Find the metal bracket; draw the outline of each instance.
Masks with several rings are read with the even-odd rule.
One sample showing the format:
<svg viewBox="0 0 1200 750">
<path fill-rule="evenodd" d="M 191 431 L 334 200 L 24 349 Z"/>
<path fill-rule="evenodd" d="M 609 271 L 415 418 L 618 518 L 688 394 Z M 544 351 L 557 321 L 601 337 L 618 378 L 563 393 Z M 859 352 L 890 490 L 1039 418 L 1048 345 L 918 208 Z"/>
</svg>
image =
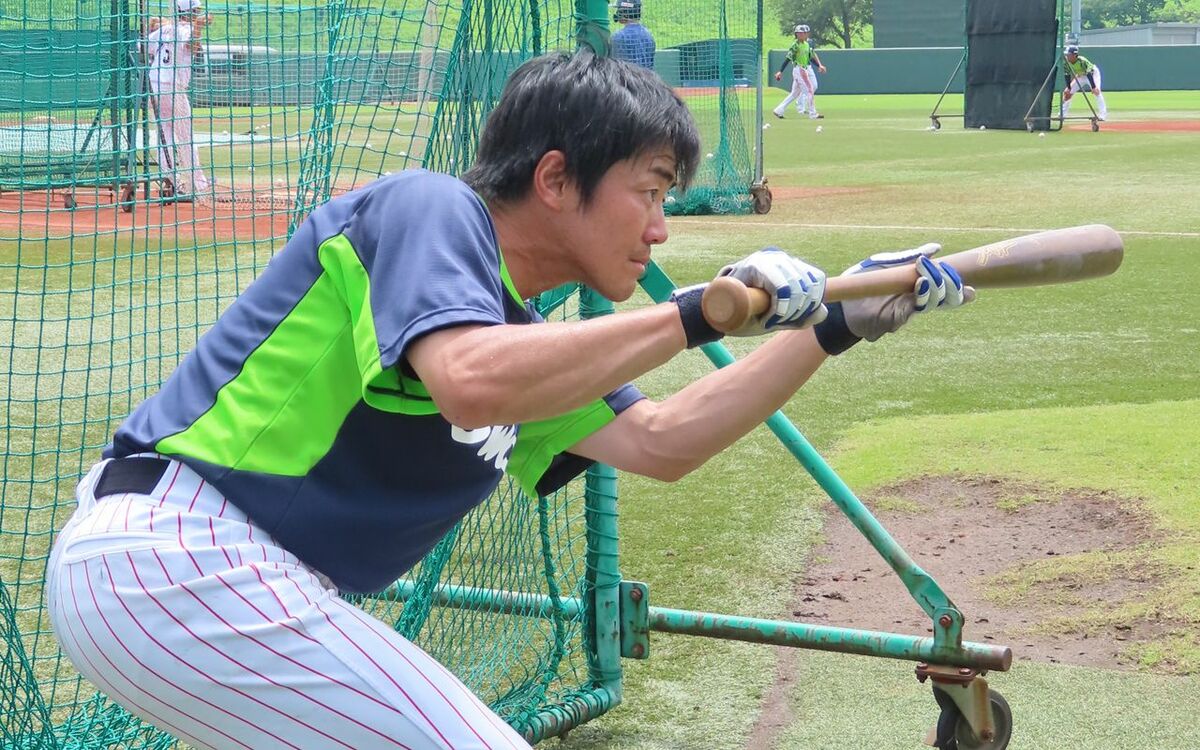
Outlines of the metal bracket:
<svg viewBox="0 0 1200 750">
<path fill-rule="evenodd" d="M 620 617 L 620 651 L 623 658 L 648 659 L 650 650 L 649 635 L 649 618 L 648 587 L 646 583 L 631 581 L 621 581 L 619 591 Z"/>
<path fill-rule="evenodd" d="M 951 667 L 921 663 L 917 664 L 916 671 L 917 679 L 924 684 L 926 679 L 931 679 L 933 688 L 951 699 L 976 736 L 989 743 L 995 736 L 996 729 L 990 702 L 988 681 L 982 676 L 987 673 L 967 667 Z"/>
</svg>

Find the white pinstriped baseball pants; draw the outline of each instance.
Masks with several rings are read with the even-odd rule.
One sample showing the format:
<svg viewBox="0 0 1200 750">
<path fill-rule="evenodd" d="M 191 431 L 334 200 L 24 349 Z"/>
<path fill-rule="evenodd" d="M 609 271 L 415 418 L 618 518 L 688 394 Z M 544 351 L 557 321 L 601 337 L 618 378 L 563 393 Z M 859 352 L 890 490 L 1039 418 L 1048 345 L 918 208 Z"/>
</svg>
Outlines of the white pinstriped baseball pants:
<svg viewBox="0 0 1200 750">
<path fill-rule="evenodd" d="M 157 117 L 159 137 L 158 151 L 159 167 L 164 176 L 170 179 L 177 193 L 187 195 L 207 192 L 211 186 L 207 176 L 201 167 L 198 147 L 194 142 L 192 110 L 186 89 L 182 91 L 176 91 L 170 88 L 159 89 L 151 82 L 154 109 Z"/>
<path fill-rule="evenodd" d="M 77 487 L 78 509 L 58 538 L 48 565 L 47 596 L 52 625 L 65 654 L 85 677 L 134 714 L 198 748 L 313 748 L 443 750 L 525 750 L 529 745 L 438 662 L 387 625 L 341 599 L 336 592 L 186 466 L 173 461 L 151 494 L 112 495 L 97 502 L 92 490 L 106 461 L 96 465 Z"/>
</svg>

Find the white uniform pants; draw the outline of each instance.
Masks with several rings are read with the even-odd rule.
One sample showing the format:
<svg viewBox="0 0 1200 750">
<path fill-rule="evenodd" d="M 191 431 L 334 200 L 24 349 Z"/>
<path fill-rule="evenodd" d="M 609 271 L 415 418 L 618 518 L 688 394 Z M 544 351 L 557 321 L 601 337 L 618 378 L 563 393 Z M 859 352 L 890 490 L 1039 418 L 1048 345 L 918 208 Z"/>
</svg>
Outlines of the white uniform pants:
<svg viewBox="0 0 1200 750">
<path fill-rule="evenodd" d="M 199 165 L 199 151 L 194 141 L 192 125 L 192 111 L 186 91 L 178 91 L 168 88 L 160 89 L 152 83 L 152 99 L 158 123 L 159 141 L 158 150 L 159 166 L 164 177 L 170 180 L 177 194 L 189 195 L 207 192 L 210 186 L 209 180 Z"/>
<path fill-rule="evenodd" d="M 1064 117 L 1068 116 L 1075 94 L 1083 90 L 1084 86 L 1092 87 L 1087 75 L 1081 75 L 1073 78 L 1068 90 L 1071 96 L 1064 97 L 1062 106 Z M 1105 119 L 1107 115 L 1107 109 L 1103 94 L 1103 89 L 1100 69 L 1097 65 L 1092 71 L 1092 77 L 1095 82 L 1094 89 L 1101 93 L 1095 95 L 1096 105 L 1096 112 L 1100 119 Z"/>
<path fill-rule="evenodd" d="M 801 95 L 797 100 L 797 107 L 800 114 L 805 114 L 809 108 L 812 99 L 819 87 L 819 83 L 813 66 L 810 64 L 807 68 L 808 76 L 812 91 L 812 96 L 808 95 L 805 91 L 801 91 Z M 813 110 L 815 113 L 815 106 Z"/>
<path fill-rule="evenodd" d="M 48 566 L 47 595 L 52 627 L 67 657 L 86 678 L 134 714 L 198 748 L 320 749 L 407 748 L 413 750 L 528 750 L 528 744 L 437 661 L 382 622 L 344 601 L 321 577 L 280 546 L 190 469 L 173 461 L 152 493 L 94 497 L 93 490 L 105 461 L 86 475 L 76 491 L 80 506 L 58 538 Z"/>
<path fill-rule="evenodd" d="M 815 87 L 812 82 L 815 78 L 806 78 L 809 68 L 792 65 L 792 88 L 787 97 L 773 110 L 777 116 L 782 116 L 790 103 L 795 101 L 798 114 L 803 114 L 805 110 L 801 108 L 803 102 L 811 112 L 810 116 L 816 116 L 815 99 Z"/>
</svg>

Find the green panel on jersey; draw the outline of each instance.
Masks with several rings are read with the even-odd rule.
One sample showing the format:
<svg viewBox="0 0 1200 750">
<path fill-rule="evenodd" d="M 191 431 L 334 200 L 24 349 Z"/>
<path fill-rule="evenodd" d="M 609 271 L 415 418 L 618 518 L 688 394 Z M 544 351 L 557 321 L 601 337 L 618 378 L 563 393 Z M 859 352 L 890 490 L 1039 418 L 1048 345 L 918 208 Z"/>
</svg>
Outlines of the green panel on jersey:
<svg viewBox="0 0 1200 750">
<path fill-rule="evenodd" d="M 552 462 L 553 458 L 615 419 L 615 414 L 605 401 L 601 399 L 566 414 L 542 421 L 523 423 L 520 427 L 517 442 L 512 451 L 506 470 L 508 474 L 518 481 L 524 491 L 531 496 L 537 496 L 536 485 Z"/>
<path fill-rule="evenodd" d="M 324 273 L 264 342 L 247 359 L 236 377 L 219 390 L 214 405 L 183 432 L 167 437 L 156 445 L 158 452 L 190 456 L 214 464 L 240 470 L 301 477 L 327 452 L 346 416 L 360 398 L 359 380 L 353 366 L 354 352 L 348 319 L 330 315 L 330 311 L 346 308 L 334 278 Z"/>
<path fill-rule="evenodd" d="M 414 415 L 434 415 L 439 412 L 424 386 L 419 381 L 402 376 L 396 367 L 383 368 L 380 358 L 380 348 L 372 311 L 369 276 L 349 240 L 343 235 L 337 235 L 323 242 L 318 249 L 318 256 L 326 273 L 332 277 L 343 298 L 340 303 L 349 309 L 355 360 L 358 366 L 361 388 L 360 395 L 367 404 L 382 411 Z"/>
<path fill-rule="evenodd" d="M 395 413 L 430 414 L 438 411 L 420 382 L 401 376 L 394 368 L 382 369 L 370 301 L 368 276 L 349 241 L 341 234 L 322 243 L 317 255 L 325 270 L 292 311 L 259 347 L 247 358 L 239 374 L 219 391 L 214 405 L 188 428 L 157 443 L 159 452 L 189 456 L 232 469 L 302 477 L 328 452 L 345 418 L 361 398 L 374 408 Z"/>
</svg>

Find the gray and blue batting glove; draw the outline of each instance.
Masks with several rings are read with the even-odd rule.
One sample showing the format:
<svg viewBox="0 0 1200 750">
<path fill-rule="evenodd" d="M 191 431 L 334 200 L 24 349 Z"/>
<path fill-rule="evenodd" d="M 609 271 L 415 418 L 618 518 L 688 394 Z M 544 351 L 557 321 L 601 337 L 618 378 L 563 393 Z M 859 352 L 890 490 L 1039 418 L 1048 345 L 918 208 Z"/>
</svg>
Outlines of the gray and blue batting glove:
<svg viewBox="0 0 1200 750">
<path fill-rule="evenodd" d="M 826 275 L 822 270 L 788 254 L 777 247 L 767 247 L 721 269 L 719 276 L 732 276 L 750 287 L 762 289 L 772 296 L 766 313 L 750 320 L 746 325 L 730 334 L 736 336 L 759 335 L 781 329 L 797 329 L 814 325 L 825 319 L 828 311 L 822 303 L 825 289 Z"/>
<path fill-rule="evenodd" d="M 901 251 L 876 253 L 847 269 L 842 276 L 913 264 L 918 274 L 912 293 L 841 302 L 839 308 L 832 310 L 828 324 L 817 329 L 818 339 L 828 353 L 836 354 L 846 350 L 858 340 L 876 341 L 887 333 L 896 331 L 915 314 L 938 308 L 956 308 L 974 299 L 974 288 L 965 285 L 959 274 L 951 265 L 934 260 L 931 256 L 942 250 L 938 243 L 927 243 L 919 247 Z"/>
</svg>

